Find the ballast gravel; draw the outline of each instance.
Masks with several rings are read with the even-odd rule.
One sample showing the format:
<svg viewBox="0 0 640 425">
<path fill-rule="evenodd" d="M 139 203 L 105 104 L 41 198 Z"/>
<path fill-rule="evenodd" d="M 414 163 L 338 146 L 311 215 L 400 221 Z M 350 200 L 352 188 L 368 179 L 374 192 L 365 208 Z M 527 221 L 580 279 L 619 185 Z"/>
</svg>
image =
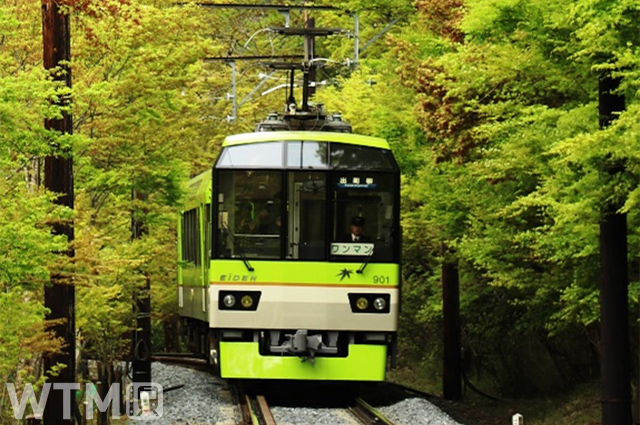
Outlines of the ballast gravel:
<svg viewBox="0 0 640 425">
<path fill-rule="evenodd" d="M 428 401 L 420 398 L 409 398 L 389 406 L 377 407 L 377 410 L 397 425 L 462 425 L 457 422 L 439 408 Z"/>
<path fill-rule="evenodd" d="M 163 395 L 163 407 L 162 416 L 156 419 L 148 421 L 139 420 L 131 423 L 159 425 L 236 425 L 236 408 L 226 383 L 222 380 L 213 376 L 209 373 L 175 365 L 170 365 L 154 362 L 152 366 L 152 381 L 162 386 L 165 391 Z M 168 391 L 166 390 L 181 385 L 185 386 Z"/>
<path fill-rule="evenodd" d="M 361 424 L 344 409 L 326 408 L 287 407 L 271 406 L 271 412 L 278 425 L 308 425 L 312 424 L 327 425 L 359 425 Z"/>
<path fill-rule="evenodd" d="M 204 372 L 185 367 L 154 362 L 152 366 L 152 382 L 162 385 L 165 390 L 180 385 L 184 386 L 164 393 L 162 417 L 149 421 L 129 421 L 129 423 L 144 423 L 155 425 L 234 425 L 239 417 L 234 401 L 225 381 Z M 373 406 L 396 425 L 463 425 L 454 420 L 439 408 L 428 401 L 420 398 L 408 398 L 389 405 Z M 345 409 L 272 406 L 271 411 L 278 425 L 354 425 L 359 423 Z"/>
</svg>

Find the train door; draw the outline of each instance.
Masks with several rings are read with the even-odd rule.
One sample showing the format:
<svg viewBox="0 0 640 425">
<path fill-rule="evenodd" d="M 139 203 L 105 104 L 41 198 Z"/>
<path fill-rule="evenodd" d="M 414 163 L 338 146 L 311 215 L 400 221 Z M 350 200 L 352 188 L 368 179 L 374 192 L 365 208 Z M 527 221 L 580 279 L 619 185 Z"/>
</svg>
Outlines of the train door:
<svg viewBox="0 0 640 425">
<path fill-rule="evenodd" d="M 288 258 L 304 260 L 324 260 L 326 256 L 326 240 L 325 236 L 326 226 L 326 173 L 316 172 L 290 172 L 288 182 L 288 198 L 289 202 L 288 213 Z"/>
</svg>

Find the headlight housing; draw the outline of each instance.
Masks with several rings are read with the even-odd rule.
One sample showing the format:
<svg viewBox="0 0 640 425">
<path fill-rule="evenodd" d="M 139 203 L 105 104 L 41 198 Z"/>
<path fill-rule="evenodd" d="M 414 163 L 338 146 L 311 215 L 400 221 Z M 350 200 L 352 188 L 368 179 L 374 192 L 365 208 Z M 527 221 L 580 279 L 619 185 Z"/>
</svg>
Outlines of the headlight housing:
<svg viewBox="0 0 640 425">
<path fill-rule="evenodd" d="M 233 291 L 221 290 L 218 294 L 218 309 L 221 310 L 248 311 L 255 311 L 257 310 L 261 295 L 261 291 Z"/>
<path fill-rule="evenodd" d="M 348 296 L 351 309 L 353 313 L 390 313 L 390 294 L 370 293 L 349 293 Z"/>
</svg>

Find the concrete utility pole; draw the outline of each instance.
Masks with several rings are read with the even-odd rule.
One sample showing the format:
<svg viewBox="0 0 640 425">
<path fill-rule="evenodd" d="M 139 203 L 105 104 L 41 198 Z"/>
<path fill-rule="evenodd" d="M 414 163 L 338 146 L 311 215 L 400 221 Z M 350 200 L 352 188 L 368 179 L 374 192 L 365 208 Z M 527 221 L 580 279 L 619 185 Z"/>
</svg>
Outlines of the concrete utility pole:
<svg viewBox="0 0 640 425">
<path fill-rule="evenodd" d="M 63 353 L 48 356 L 44 358 L 44 368 L 48 381 L 54 384 L 75 382 L 75 295 L 74 286 L 63 275 L 52 273 L 50 284 L 45 286 L 44 303 L 50 311 L 46 318 L 50 320 L 63 320 L 53 328 L 55 336 L 64 340 Z M 44 67 L 52 72 L 54 79 L 65 83 L 67 87 L 71 87 L 71 74 L 67 64 L 70 60 L 70 35 L 68 15 L 62 13 L 56 0 L 42 0 L 43 40 L 43 51 Z M 74 205 L 72 159 L 71 152 L 61 152 L 45 158 L 44 177 L 44 185 L 46 189 L 59 195 L 55 202 L 72 209 Z M 69 395 L 67 391 L 57 390 L 50 392 L 44 411 L 43 419 L 45 424 L 73 424 L 70 412 L 76 412 L 73 390 Z M 72 119 L 70 113 L 65 111 L 61 119 L 49 119 L 45 121 L 45 129 L 72 134 Z M 73 224 L 54 224 L 53 233 L 66 236 L 70 243 L 74 238 Z M 57 376 L 52 376 L 51 372 L 58 363 L 65 366 Z M 64 105 L 70 102 L 69 98 L 57 98 L 57 104 Z M 72 248 L 63 253 L 71 257 L 75 254 Z"/>
<path fill-rule="evenodd" d="M 627 216 L 617 212 L 622 205 L 610 204 L 605 207 L 604 216 L 600 223 L 600 241 L 602 280 L 600 293 L 601 313 L 601 373 L 602 425 L 632 425 L 630 377 L 630 351 L 628 316 L 627 224 Z M 613 78 L 608 74 L 602 76 L 599 81 L 599 123 L 601 128 L 606 128 L 615 119 L 615 115 L 625 109 L 625 98 L 616 92 L 620 84 L 620 79 Z M 606 171 L 612 175 L 624 171 L 624 165 L 620 163 L 611 163 Z"/>
</svg>

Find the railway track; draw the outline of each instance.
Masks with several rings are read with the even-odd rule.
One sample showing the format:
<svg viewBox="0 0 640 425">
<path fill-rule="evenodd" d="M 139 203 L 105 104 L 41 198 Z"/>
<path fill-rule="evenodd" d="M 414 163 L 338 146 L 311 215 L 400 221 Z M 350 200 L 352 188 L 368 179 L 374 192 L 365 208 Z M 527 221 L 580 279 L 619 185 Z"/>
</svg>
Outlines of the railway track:
<svg viewBox="0 0 640 425">
<path fill-rule="evenodd" d="M 255 385 L 255 382 L 236 380 L 224 381 L 225 391 L 231 392 L 229 409 L 231 413 L 227 421 L 218 423 L 242 425 L 278 425 L 277 419 L 284 424 L 297 424 L 308 423 L 308 425 L 332 425 L 336 423 L 351 425 L 397 425 L 373 407 L 374 401 L 368 402 L 364 400 L 380 398 L 389 399 L 388 386 L 370 387 L 370 391 L 355 397 L 360 391 L 355 387 L 343 392 L 331 391 L 331 387 L 319 387 L 316 392 L 287 389 L 274 391 L 273 385 Z M 203 359 L 186 355 L 159 355 L 154 357 L 155 361 L 208 372 L 213 370 Z M 319 410 L 328 410 L 333 413 L 325 413 L 316 417 Z M 275 403 L 272 411 L 269 401 Z M 339 422 L 326 418 L 332 416 Z M 207 423 L 208 418 L 203 418 L 203 423 Z M 190 386 L 187 381 L 184 386 Z M 283 417 L 283 411 L 288 412 Z"/>
<path fill-rule="evenodd" d="M 278 425 L 265 396 L 252 394 L 246 392 L 242 383 L 237 383 L 232 386 L 235 399 L 240 413 L 237 422 L 238 425 Z M 364 400 L 356 396 L 348 407 L 344 407 L 344 418 L 350 417 L 354 420 L 353 425 L 396 425 Z M 307 425 L 323 425 L 323 422 L 311 422 Z M 305 409 L 303 406 L 299 409 Z"/>
</svg>

